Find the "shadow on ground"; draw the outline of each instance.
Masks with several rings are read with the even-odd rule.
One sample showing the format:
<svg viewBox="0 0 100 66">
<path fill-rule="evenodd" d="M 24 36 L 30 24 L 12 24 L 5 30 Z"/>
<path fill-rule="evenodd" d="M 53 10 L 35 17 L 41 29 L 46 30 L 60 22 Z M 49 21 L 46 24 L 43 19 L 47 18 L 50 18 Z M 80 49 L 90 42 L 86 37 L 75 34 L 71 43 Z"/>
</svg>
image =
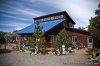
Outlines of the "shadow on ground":
<svg viewBox="0 0 100 66">
<path fill-rule="evenodd" d="M 10 53 L 12 51 L 8 49 L 0 49 L 0 54 L 6 53 Z"/>
<path fill-rule="evenodd" d="M 0 65 L 3 66 L 12 66 L 10 64 L 6 64 L 4 65 Z"/>
</svg>

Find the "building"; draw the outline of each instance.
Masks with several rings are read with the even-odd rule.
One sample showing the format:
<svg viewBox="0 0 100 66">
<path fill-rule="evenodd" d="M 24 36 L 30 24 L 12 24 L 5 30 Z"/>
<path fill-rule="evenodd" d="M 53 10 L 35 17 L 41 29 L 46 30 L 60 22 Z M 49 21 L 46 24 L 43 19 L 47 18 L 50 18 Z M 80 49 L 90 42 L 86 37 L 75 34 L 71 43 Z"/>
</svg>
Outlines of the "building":
<svg viewBox="0 0 100 66">
<path fill-rule="evenodd" d="M 80 44 L 84 46 L 84 47 L 91 48 L 93 47 L 93 40 L 90 32 L 89 32 L 85 30 L 81 30 L 74 28 L 75 23 L 76 24 L 72 19 L 67 13 L 66 11 L 64 11 L 60 12 L 51 14 L 38 17 L 34 18 L 32 19 L 34 19 L 34 23 L 31 25 L 23 29 L 16 32 L 18 34 L 21 36 L 21 39 L 20 39 L 23 43 L 24 41 L 24 44 L 28 43 L 28 40 L 31 39 L 32 32 L 34 32 L 35 28 L 35 24 L 36 22 L 40 22 L 40 26 L 43 26 L 43 31 L 45 31 L 45 35 L 44 35 L 46 42 L 46 44 L 48 48 L 51 47 L 52 47 L 52 44 L 53 46 L 55 40 L 55 36 L 59 33 L 59 31 L 65 28 L 69 36 L 72 40 L 73 45 L 76 46 L 78 45 L 76 44 Z"/>
</svg>

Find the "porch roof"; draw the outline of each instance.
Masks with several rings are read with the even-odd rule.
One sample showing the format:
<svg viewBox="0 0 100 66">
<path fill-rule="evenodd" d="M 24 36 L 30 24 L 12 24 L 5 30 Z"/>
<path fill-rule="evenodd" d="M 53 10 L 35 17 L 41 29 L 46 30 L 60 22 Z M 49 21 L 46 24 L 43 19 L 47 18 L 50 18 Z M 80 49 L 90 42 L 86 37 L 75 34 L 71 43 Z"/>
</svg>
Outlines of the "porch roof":
<svg viewBox="0 0 100 66">
<path fill-rule="evenodd" d="M 46 31 L 45 32 L 49 30 L 54 27 L 60 23 L 64 21 L 64 19 L 60 19 L 62 20 L 56 20 L 44 22 L 40 23 L 40 27 L 41 25 L 43 27 L 42 31 Z M 36 24 L 34 22 L 33 24 L 26 27 L 16 32 L 16 34 L 30 34 L 35 31 L 35 26 Z"/>
</svg>

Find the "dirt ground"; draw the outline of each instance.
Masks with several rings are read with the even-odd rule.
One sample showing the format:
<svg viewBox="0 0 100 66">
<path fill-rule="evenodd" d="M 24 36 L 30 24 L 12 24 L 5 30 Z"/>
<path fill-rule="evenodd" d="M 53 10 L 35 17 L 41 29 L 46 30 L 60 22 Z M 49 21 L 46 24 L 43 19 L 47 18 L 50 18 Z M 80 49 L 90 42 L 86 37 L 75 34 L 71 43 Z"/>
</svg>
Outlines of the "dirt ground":
<svg viewBox="0 0 100 66">
<path fill-rule="evenodd" d="M 16 48 L 16 44 L 14 43 L 9 43 L 11 44 L 6 44 L 6 49 L 12 50 Z M 0 49 L 4 49 L 5 48 L 5 44 L 0 44 Z"/>
<path fill-rule="evenodd" d="M 88 49 L 85 48 L 80 50 L 75 50 L 74 49 L 75 53 L 71 53 L 67 55 L 65 55 L 57 56 L 52 54 L 40 55 L 42 54 L 34 55 L 36 54 L 30 55 L 29 53 L 17 51 L 14 51 L 7 53 L 0 54 L 0 66 L 100 66 L 97 64 L 93 64 L 89 63 L 88 57 L 87 56 L 87 52 L 84 52 Z"/>
</svg>

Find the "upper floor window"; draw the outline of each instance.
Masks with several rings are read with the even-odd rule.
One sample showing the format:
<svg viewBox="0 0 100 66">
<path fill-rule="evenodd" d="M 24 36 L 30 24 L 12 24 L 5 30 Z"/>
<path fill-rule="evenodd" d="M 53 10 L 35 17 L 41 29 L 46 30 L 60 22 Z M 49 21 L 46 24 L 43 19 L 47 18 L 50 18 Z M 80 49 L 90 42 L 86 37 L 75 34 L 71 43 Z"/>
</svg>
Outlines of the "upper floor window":
<svg viewBox="0 0 100 66">
<path fill-rule="evenodd" d="M 70 23 L 69 22 L 69 27 L 72 28 L 74 28 L 74 24 Z"/>
<path fill-rule="evenodd" d="M 54 35 L 49 35 L 49 43 L 54 43 Z"/>
</svg>

